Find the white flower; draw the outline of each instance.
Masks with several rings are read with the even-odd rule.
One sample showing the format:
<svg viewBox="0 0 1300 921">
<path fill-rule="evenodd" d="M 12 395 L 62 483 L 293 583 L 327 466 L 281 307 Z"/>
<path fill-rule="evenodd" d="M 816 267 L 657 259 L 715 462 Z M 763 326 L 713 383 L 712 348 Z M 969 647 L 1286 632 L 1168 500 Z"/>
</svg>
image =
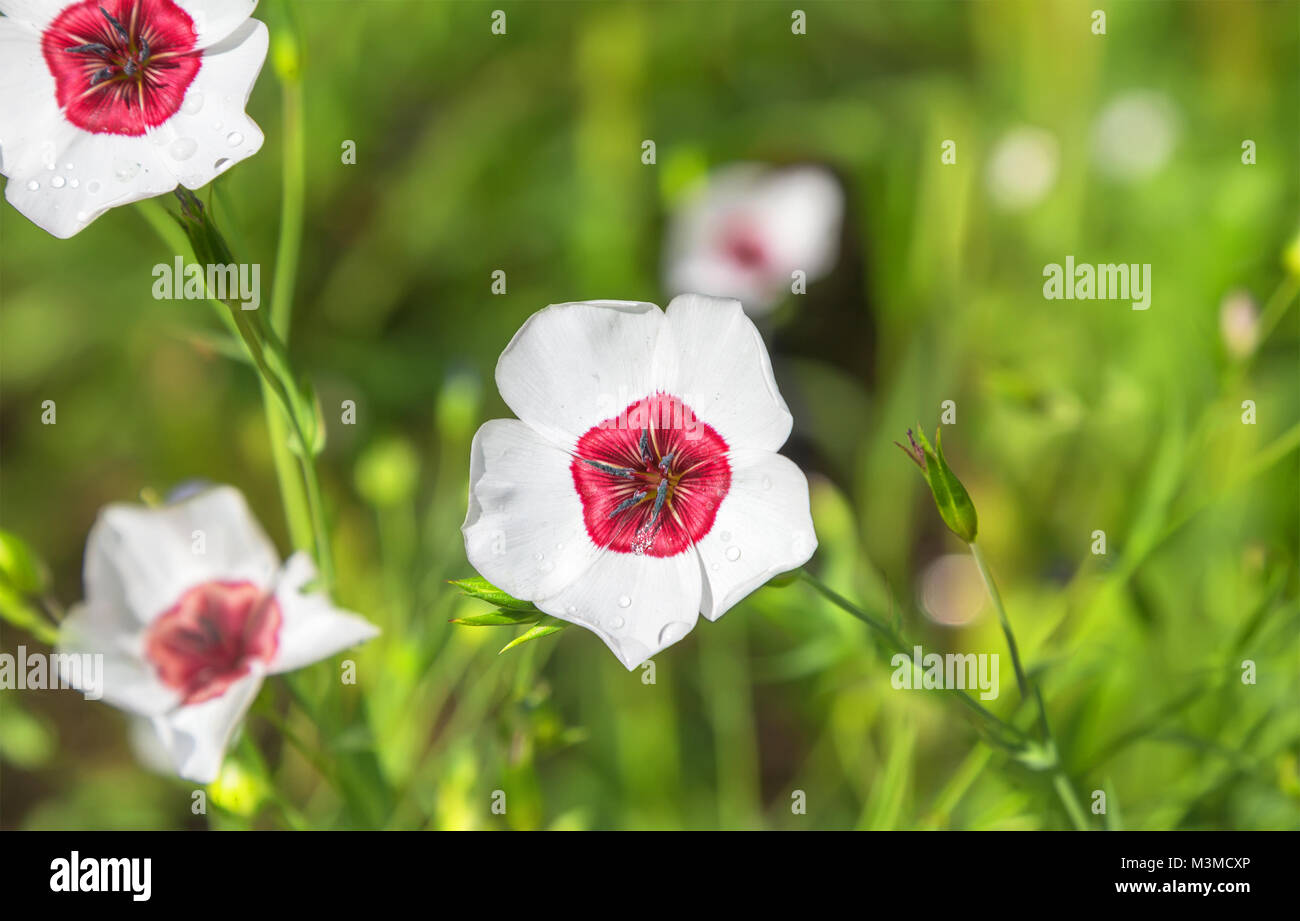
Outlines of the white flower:
<svg viewBox="0 0 1300 921">
<path fill-rule="evenodd" d="M 267 676 L 300 668 L 377 635 L 378 630 L 363 619 L 333 607 L 323 595 L 301 591 L 317 574 L 306 554 L 295 554 L 281 567 L 275 549 L 252 516 L 242 495 L 232 487 L 218 487 L 164 508 L 116 505 L 104 509 L 88 537 L 84 568 L 86 599 L 65 621 L 58 649 L 61 654 L 103 655 L 102 700 L 149 720 L 180 777 L 207 784 L 217 776 L 227 744 Z M 62 660 L 65 680 L 75 681 L 79 673 Z"/>
<path fill-rule="evenodd" d="M 670 294 L 697 292 L 740 300 L 753 315 L 765 314 L 791 292 L 794 271 L 802 271 L 809 283 L 827 274 L 837 262 L 844 206 L 843 193 L 838 181 L 824 168 L 805 166 L 774 169 L 756 164 L 740 163 L 718 170 L 673 217 L 669 226 L 665 251 L 665 282 Z"/>
<path fill-rule="evenodd" d="M 806 478 L 793 462 L 775 453 L 791 432 L 792 418 L 777 388 L 764 343 L 737 301 L 686 294 L 673 300 L 666 312 L 649 303 L 601 301 L 553 305 L 531 316 L 498 360 L 495 377 L 502 397 L 520 419 L 494 420 L 481 426 L 472 443 L 469 506 L 463 530 L 468 559 L 483 576 L 512 595 L 535 603 L 543 612 L 595 631 L 630 670 L 688 633 L 701 613 L 713 621 L 770 578 L 804 564 L 816 548 Z"/>
<path fill-rule="evenodd" d="M 60 239 L 74 235 L 108 209 L 170 191 L 180 184 L 195 190 L 262 147 L 263 134 L 243 111 L 268 49 L 268 31 L 262 22 L 249 19 L 257 0 L 0 0 L 0 109 L 0 174 L 7 176 L 6 199 L 25 216 Z"/>
</svg>

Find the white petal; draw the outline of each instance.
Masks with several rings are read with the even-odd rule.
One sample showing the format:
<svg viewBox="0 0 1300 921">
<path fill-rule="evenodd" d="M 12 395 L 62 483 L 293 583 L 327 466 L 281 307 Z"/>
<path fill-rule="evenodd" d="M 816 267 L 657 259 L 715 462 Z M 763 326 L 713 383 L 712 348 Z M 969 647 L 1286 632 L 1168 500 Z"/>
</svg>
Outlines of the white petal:
<svg viewBox="0 0 1300 921">
<path fill-rule="evenodd" d="M 377 627 L 355 614 L 335 608 L 324 594 L 316 593 L 302 594 L 302 587 L 318 576 L 309 555 L 300 552 L 293 555 L 285 565 L 275 595 L 283 618 L 279 633 L 277 650 L 269 668 L 270 673 L 281 673 L 303 667 L 377 636 L 380 632 Z"/>
<path fill-rule="evenodd" d="M 65 6 L 69 5 L 70 0 L 0 0 L 0 13 L 26 25 L 36 31 L 41 32 Z"/>
<path fill-rule="evenodd" d="M 760 451 L 732 451 L 729 458 L 732 466 L 732 486 L 719 508 L 711 531 L 696 544 L 705 581 L 700 611 L 711 620 L 716 620 L 737 602 L 775 576 L 804 565 L 818 546 L 811 516 L 807 479 L 797 465 L 783 456 Z"/>
<path fill-rule="evenodd" d="M 231 685 L 222 695 L 202 703 L 178 707 L 169 714 L 155 718 L 154 726 L 164 747 L 170 752 L 177 773 L 185 779 L 204 784 L 213 782 L 218 776 L 225 751 L 239 723 L 255 699 L 263 680 L 262 674 L 256 671 Z"/>
<path fill-rule="evenodd" d="M 227 37 L 246 21 L 252 14 L 257 4 L 257 0 L 174 0 L 193 20 L 196 36 L 196 48 L 206 48 Z"/>
<path fill-rule="evenodd" d="M 538 607 L 550 615 L 585 627 L 601 637 L 627 669 L 633 670 L 661 650 L 683 638 L 692 629 L 698 618 L 701 598 L 701 580 L 698 556 L 689 550 L 673 557 L 665 558 L 605 551 L 578 580 L 553 596 L 536 601 Z"/>
<path fill-rule="evenodd" d="M 553 594 L 574 581 L 592 564 L 599 552 L 586 533 L 581 504 L 570 470 L 571 456 L 518 420 L 495 420 L 485 423 L 475 435 L 471 448 L 469 511 L 462 528 L 468 560 L 485 579 L 519 599 L 532 600 Z"/>
<path fill-rule="evenodd" d="M 84 692 L 97 693 L 104 702 L 135 713 L 150 716 L 166 713 L 180 701 L 178 693 L 161 682 L 155 670 L 145 662 L 140 652 L 144 634 L 137 624 L 122 625 L 123 613 L 101 606 L 76 606 L 62 624 L 57 651 L 62 656 L 102 656 L 102 671 L 98 675 L 98 687 L 90 687 L 92 675 L 85 672 L 85 659 L 77 660 L 78 675 L 70 671 L 71 659 L 61 659 L 59 665 L 64 679 Z M 73 682 L 73 675 L 80 679 Z"/>
<path fill-rule="evenodd" d="M 147 141 L 158 150 L 160 159 L 172 176 L 189 189 L 201 188 L 227 169 L 257 152 L 263 144 L 263 132 L 243 111 L 265 60 L 269 41 L 267 26 L 258 20 L 246 20 L 230 35 L 204 52 L 200 69 L 188 90 L 181 108 L 166 122 L 149 132 Z"/>
<path fill-rule="evenodd" d="M 656 305 L 642 302 L 592 301 L 552 305 L 532 315 L 515 335 L 497 363 L 496 381 L 502 397 L 518 417 L 557 444 L 568 448 L 588 430 L 651 392 L 651 365 L 664 314 Z"/>
<path fill-rule="evenodd" d="M 831 173 L 819 167 L 794 167 L 776 171 L 768 176 L 754 203 L 763 234 L 773 253 L 773 259 L 788 289 L 793 269 L 802 269 L 812 281 L 832 269 L 837 258 L 844 206 L 843 193 L 839 183 Z"/>
<path fill-rule="evenodd" d="M 174 604 L 186 589 L 213 579 L 250 582 L 263 586 L 270 585 L 279 564 L 275 549 L 254 518 L 241 492 L 231 487 L 217 487 L 172 505 L 154 509 L 133 505 L 111 505 L 101 513 L 88 538 L 84 571 L 87 601 L 93 606 L 129 611 L 141 625 L 148 624 Z"/>
<path fill-rule="evenodd" d="M 675 394 L 690 406 L 698 419 L 713 427 L 732 449 L 752 448 L 774 451 L 788 439 L 793 419 L 777 387 L 767 350 L 753 322 L 744 313 L 739 302 L 697 295 L 680 295 L 670 303 L 657 351 L 654 378 L 656 388 Z"/>
</svg>

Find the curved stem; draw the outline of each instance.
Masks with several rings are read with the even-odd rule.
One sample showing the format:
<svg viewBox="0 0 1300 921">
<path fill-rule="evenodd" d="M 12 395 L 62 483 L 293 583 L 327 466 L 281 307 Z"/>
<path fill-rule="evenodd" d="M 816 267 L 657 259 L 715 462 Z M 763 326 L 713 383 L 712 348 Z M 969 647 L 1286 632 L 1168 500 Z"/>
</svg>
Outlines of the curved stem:
<svg viewBox="0 0 1300 921">
<path fill-rule="evenodd" d="M 1074 826 L 1079 830 L 1089 830 L 1088 821 L 1071 783 L 1059 761 L 1059 750 L 1049 722 L 1046 709 L 1041 693 L 1036 685 L 1031 686 L 1022 664 L 1017 643 L 998 589 L 978 542 L 970 542 L 969 547 L 996 612 L 1009 649 L 1022 698 L 1032 698 L 1036 706 L 1043 742 L 1051 754 L 1053 785 Z"/>
<path fill-rule="evenodd" d="M 863 622 L 884 638 L 892 652 L 910 655 L 907 645 L 892 629 L 832 589 L 805 569 L 799 569 L 798 576 L 838 607 Z M 998 738 L 1003 747 L 1014 750 L 1015 745 L 1026 741 L 1023 732 L 986 708 L 962 689 L 944 689 L 996 729 L 1011 736 L 1014 742 L 1010 743 Z"/>
</svg>

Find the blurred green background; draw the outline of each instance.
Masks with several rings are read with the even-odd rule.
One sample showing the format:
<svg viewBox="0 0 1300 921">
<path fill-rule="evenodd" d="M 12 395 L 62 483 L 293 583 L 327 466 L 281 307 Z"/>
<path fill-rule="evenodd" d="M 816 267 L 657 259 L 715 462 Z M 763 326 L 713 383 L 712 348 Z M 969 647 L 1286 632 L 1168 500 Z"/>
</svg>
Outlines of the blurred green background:
<svg viewBox="0 0 1300 921">
<path fill-rule="evenodd" d="M 737 160 L 826 163 L 846 184 L 848 215 L 839 269 L 761 324 L 797 425 L 788 452 L 810 473 L 820 549 L 811 566 L 840 591 L 889 617 L 930 651 L 1006 652 L 995 619 L 912 467 L 891 443 L 918 421 L 931 430 L 946 399 L 958 407 L 943 443 L 980 510 L 981 536 L 1078 791 L 1108 790 L 1108 825 L 1130 828 L 1300 828 L 1300 606 L 1298 592 L 1300 325 L 1294 308 L 1300 123 L 1300 6 L 1293 2 L 1109 2 L 1106 35 L 1093 35 L 1090 2 L 805 3 L 302 2 L 293 6 L 304 43 L 308 212 L 290 353 L 317 386 L 330 428 L 321 464 L 339 571 L 338 600 L 382 625 L 384 636 L 357 651 L 359 687 L 339 688 L 335 662 L 313 666 L 302 682 L 328 717 L 315 726 L 280 682 L 267 685 L 203 817 L 190 814 L 190 785 L 144 770 L 132 754 L 122 713 L 64 690 L 0 696 L 0 827 L 789 828 L 1057 828 L 1069 824 L 1045 776 L 980 742 L 969 719 L 940 694 L 892 690 L 889 669 L 864 627 L 801 585 L 766 588 L 657 657 L 654 685 L 626 672 L 595 636 L 574 629 L 497 656 L 513 628 L 449 626 L 448 619 L 485 609 L 445 583 L 471 574 L 461 543 L 470 438 L 482 420 L 509 415 L 491 382 L 495 359 L 526 316 L 548 303 L 601 297 L 667 302 L 659 277 L 662 230 L 684 190 L 709 169 Z M 288 549 L 255 375 L 211 345 L 218 328 L 205 304 L 152 300 L 152 266 L 172 257 L 134 206 L 115 210 L 66 243 L 52 237 L 0 206 L 0 521 L 47 560 L 59 604 L 79 600 L 83 541 L 99 507 L 198 477 L 243 488 L 283 552 Z M 249 104 L 267 146 L 218 181 L 213 206 L 238 258 L 273 270 L 280 187 L 280 92 L 269 62 Z M 1152 264 L 1154 299 L 1146 313 L 1120 302 L 1044 300 L 1042 267 L 1065 259 Z M 1232 351 L 1220 330 L 1223 303 L 1234 298 L 1263 314 L 1259 348 Z M 997 711 L 1010 716 L 1019 702 L 1005 653 Z M 791 35 L 791 7 L 808 12 L 808 35 Z M 494 8 L 507 10 L 507 35 L 490 34 Z M 356 425 L 340 425 L 338 405 L 356 400 Z M 493 270 L 507 271 L 508 294 L 490 295 Z M 45 399 L 57 401 L 58 425 L 40 424 Z M 957 164 L 940 164 L 943 140 L 957 141 Z M 641 164 L 642 140 L 656 140 L 658 163 Z M 6 626 L 2 649 L 35 641 Z M 1242 140 L 1256 141 L 1258 163 L 1242 165 Z M 1240 681 L 1242 659 L 1257 663 L 1257 684 Z M 505 816 L 490 811 L 496 789 L 508 791 Z M 1091 553 L 1094 530 L 1106 531 L 1107 555 Z M 356 165 L 340 162 L 343 141 L 356 141 Z M 791 813 L 793 791 L 806 792 L 807 815 Z"/>
</svg>

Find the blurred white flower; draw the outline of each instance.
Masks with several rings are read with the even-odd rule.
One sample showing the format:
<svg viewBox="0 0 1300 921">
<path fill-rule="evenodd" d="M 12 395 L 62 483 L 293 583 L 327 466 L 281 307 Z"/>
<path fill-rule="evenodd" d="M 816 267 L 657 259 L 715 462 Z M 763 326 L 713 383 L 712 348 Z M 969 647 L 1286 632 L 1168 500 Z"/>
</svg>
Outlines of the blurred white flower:
<svg viewBox="0 0 1300 921">
<path fill-rule="evenodd" d="M 471 449 L 469 508 L 463 527 L 467 559 L 491 583 L 553 616 L 585 627 L 599 635 L 629 670 L 688 634 L 701 614 L 713 621 L 768 580 L 805 563 L 816 548 L 806 477 L 794 463 L 775 452 L 789 436 L 793 420 L 777 388 L 763 340 L 738 302 L 695 295 L 675 297 L 666 312 L 649 303 L 606 301 L 553 305 L 533 315 L 517 333 L 497 363 L 496 380 L 503 398 L 519 418 L 488 421 L 477 431 Z"/>
<path fill-rule="evenodd" d="M 207 784 L 217 777 L 227 743 L 260 689 L 264 676 L 298 669 L 377 635 L 377 628 L 355 615 L 334 608 L 322 594 L 302 592 L 317 574 L 306 554 L 295 554 L 281 567 L 276 551 L 252 516 L 242 495 L 232 487 L 219 487 L 172 505 L 156 508 L 114 504 L 101 513 L 88 538 L 84 567 L 86 598 L 63 623 L 58 652 L 65 655 L 103 655 L 101 691 L 105 702 L 150 720 L 157 741 L 180 777 Z M 83 670 L 69 669 L 64 659 L 64 680 L 76 684 Z"/>
<path fill-rule="evenodd" d="M 1056 181 L 1059 169 L 1059 143 L 1050 131 L 1029 126 L 1018 126 L 1006 132 L 994 145 L 988 160 L 986 180 L 990 197 L 997 206 L 1008 211 L 1022 210 L 1037 204 L 1050 192 Z"/>
<path fill-rule="evenodd" d="M 1237 359 L 1242 359 L 1250 356 L 1257 347 L 1259 335 L 1259 310 L 1253 298 L 1248 292 L 1239 290 L 1228 294 L 1221 303 L 1219 319 L 1221 336 L 1228 354 Z"/>
<path fill-rule="evenodd" d="M 839 181 L 825 168 L 810 166 L 776 168 L 741 162 L 718 170 L 707 179 L 670 218 L 665 247 L 664 282 L 670 295 L 694 292 L 739 300 L 751 315 L 766 314 L 791 292 L 793 271 L 802 270 L 809 284 L 829 273 L 837 261 L 845 200 Z"/>
<path fill-rule="evenodd" d="M 1119 179 L 1141 179 L 1158 171 L 1169 159 L 1176 144 L 1180 131 L 1177 108 L 1165 93 L 1154 91 L 1130 91 L 1118 96 L 1101 111 L 1093 127 L 1092 148 L 1098 168 L 1106 174 Z"/>
<path fill-rule="evenodd" d="M 18 211 L 58 238 L 71 237 L 110 208 L 168 192 L 180 184 L 195 190 L 262 147 L 263 134 L 243 111 L 269 48 L 266 25 L 250 18 L 255 0 L 0 0 L 0 174 L 7 176 L 6 197 Z"/>
</svg>

